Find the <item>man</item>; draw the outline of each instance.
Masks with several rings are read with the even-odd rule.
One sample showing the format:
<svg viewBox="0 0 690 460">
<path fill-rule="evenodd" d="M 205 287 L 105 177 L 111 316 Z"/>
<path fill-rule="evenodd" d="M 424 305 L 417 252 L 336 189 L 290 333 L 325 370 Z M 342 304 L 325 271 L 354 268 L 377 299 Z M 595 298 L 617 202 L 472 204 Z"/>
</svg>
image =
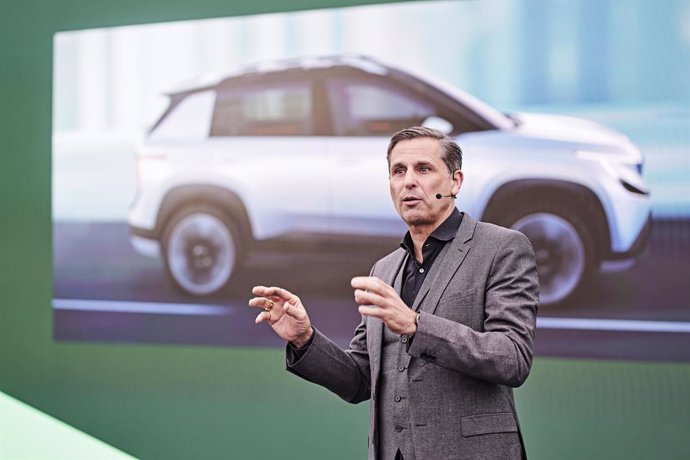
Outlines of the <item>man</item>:
<svg viewBox="0 0 690 460">
<path fill-rule="evenodd" d="M 400 248 L 377 262 L 368 277 L 354 277 L 351 283 L 362 318 L 348 349 L 344 352 L 312 326 L 300 298 L 282 288 L 257 286 L 248 305 L 265 309 L 255 318 L 257 323 L 267 321 L 279 336 L 287 341 L 287 370 L 323 386 L 353 404 L 371 398 L 369 441 L 369 459 L 514 459 L 526 457 L 511 388 L 523 384 L 530 370 L 538 299 L 537 270 L 531 245 L 522 233 L 480 222 L 454 208 L 454 200 L 463 182 L 461 149 L 448 137 L 430 128 L 416 127 L 400 131 L 393 136 L 388 147 L 389 189 L 395 208 L 409 228 Z"/>
</svg>

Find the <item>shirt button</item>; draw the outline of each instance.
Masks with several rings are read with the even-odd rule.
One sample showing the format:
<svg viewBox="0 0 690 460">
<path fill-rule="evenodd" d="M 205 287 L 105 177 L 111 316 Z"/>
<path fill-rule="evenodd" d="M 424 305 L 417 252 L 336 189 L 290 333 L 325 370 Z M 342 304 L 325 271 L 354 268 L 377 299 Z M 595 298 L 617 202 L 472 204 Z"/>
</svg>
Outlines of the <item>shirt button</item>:
<svg viewBox="0 0 690 460">
<path fill-rule="evenodd" d="M 419 271 L 419 273 L 424 273 L 425 269 L 424 271 L 424 268 L 420 268 Z"/>
<path fill-rule="evenodd" d="M 395 427 L 395 431 L 399 433 L 400 432 L 404 429 L 403 428 L 401 425 L 396 425 Z"/>
<path fill-rule="evenodd" d="M 405 370 L 405 366 L 401 365 L 398 368 L 399 371 L 401 372 Z"/>
<path fill-rule="evenodd" d="M 395 395 L 395 398 L 394 398 L 396 402 L 402 401 L 400 400 L 402 399 L 400 395 Z"/>
<path fill-rule="evenodd" d="M 407 343 L 407 339 L 408 340 L 407 336 L 402 336 L 400 340 L 401 340 L 402 343 Z"/>
</svg>

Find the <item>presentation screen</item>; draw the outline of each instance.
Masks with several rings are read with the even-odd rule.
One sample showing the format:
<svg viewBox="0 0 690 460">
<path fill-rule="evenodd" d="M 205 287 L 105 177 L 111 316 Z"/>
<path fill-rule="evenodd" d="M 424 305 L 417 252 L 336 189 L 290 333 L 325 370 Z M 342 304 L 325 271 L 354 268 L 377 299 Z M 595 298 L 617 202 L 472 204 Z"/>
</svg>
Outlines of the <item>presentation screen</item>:
<svg viewBox="0 0 690 460">
<path fill-rule="evenodd" d="M 453 137 L 463 150 L 464 182 L 455 202 L 458 209 L 477 219 L 520 230 L 533 242 L 539 270 L 541 298 L 536 345 L 538 355 L 619 358 L 688 360 L 690 320 L 687 262 L 690 258 L 690 66 L 687 58 L 690 45 L 687 2 L 668 2 L 663 9 L 651 2 L 532 2 L 496 1 L 406 3 L 61 32 L 54 36 L 53 165 L 54 336 L 55 340 L 272 347 L 282 345 L 266 324 L 254 325 L 257 311 L 247 307 L 253 285 L 281 286 L 300 296 L 316 326 L 345 347 L 360 319 L 349 279 L 367 273 L 375 261 L 399 247 L 406 230 L 390 199 L 386 150 L 391 134 L 408 126 L 429 126 Z"/>
</svg>

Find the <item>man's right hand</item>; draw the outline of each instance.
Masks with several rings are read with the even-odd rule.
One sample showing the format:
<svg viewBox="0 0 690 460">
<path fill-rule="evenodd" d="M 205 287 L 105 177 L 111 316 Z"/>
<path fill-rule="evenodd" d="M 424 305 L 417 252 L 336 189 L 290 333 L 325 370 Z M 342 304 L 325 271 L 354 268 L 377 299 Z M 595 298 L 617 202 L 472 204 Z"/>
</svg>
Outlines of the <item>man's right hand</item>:
<svg viewBox="0 0 690 460">
<path fill-rule="evenodd" d="M 284 289 L 277 287 L 256 286 L 251 290 L 256 297 L 250 299 L 249 306 L 264 309 L 257 316 L 255 322 L 258 324 L 265 321 L 269 322 L 274 331 L 283 339 L 292 343 L 299 348 L 307 344 L 314 332 L 306 311 L 299 297 Z"/>
</svg>

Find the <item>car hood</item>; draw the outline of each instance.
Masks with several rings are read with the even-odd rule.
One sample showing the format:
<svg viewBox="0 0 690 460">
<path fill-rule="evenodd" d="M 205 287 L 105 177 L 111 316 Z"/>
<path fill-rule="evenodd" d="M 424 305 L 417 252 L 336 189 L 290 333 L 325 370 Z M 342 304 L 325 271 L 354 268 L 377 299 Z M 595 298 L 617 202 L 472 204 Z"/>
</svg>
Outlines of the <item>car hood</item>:
<svg viewBox="0 0 690 460">
<path fill-rule="evenodd" d="M 579 118 L 567 116 L 546 114 L 517 113 L 510 116 L 518 122 L 515 132 L 525 136 L 578 144 L 583 148 L 592 148 L 596 150 L 629 150 L 631 143 L 629 139 L 621 133 L 595 122 Z"/>
</svg>

